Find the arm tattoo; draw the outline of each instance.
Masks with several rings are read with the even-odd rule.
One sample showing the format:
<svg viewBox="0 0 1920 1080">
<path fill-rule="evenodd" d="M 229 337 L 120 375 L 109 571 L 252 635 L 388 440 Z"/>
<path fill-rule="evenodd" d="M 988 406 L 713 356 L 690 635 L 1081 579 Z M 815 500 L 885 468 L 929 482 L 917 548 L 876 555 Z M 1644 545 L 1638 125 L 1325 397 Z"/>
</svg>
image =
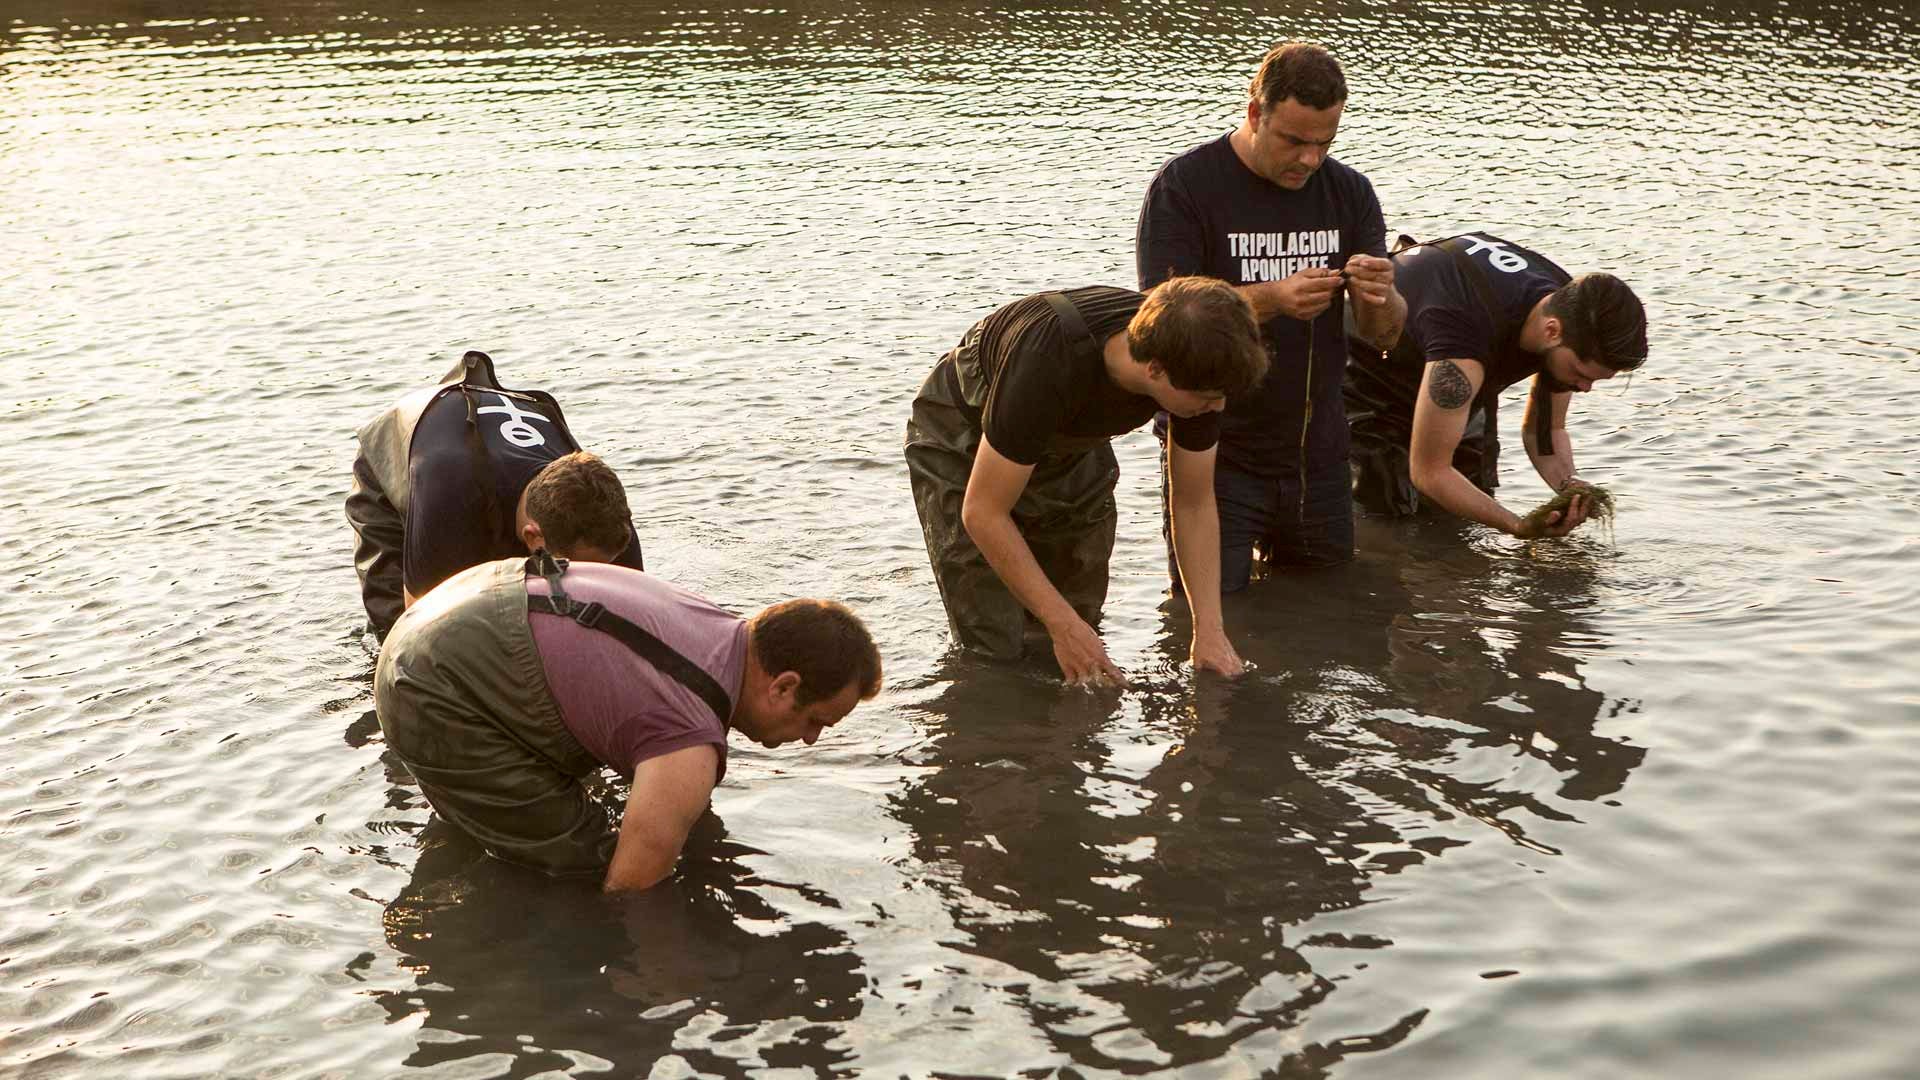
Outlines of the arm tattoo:
<svg viewBox="0 0 1920 1080">
<path fill-rule="evenodd" d="M 1473 399 L 1473 388 L 1466 374 L 1450 360 L 1440 360 L 1429 367 L 1428 390 L 1430 400 L 1441 409 L 1455 410 L 1465 406 Z"/>
</svg>

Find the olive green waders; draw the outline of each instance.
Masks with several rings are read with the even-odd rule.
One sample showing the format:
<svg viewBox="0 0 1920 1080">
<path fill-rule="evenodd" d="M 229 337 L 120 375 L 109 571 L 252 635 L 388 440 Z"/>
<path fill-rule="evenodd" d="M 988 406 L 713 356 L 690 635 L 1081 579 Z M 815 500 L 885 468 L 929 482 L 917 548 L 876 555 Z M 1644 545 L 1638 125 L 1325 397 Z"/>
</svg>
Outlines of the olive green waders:
<svg viewBox="0 0 1920 1080">
<path fill-rule="evenodd" d="M 386 743 L 412 773 L 435 812 L 466 831 L 496 857 L 554 874 L 604 870 L 614 849 L 616 815 L 591 796 L 580 781 L 602 767 L 566 729 L 555 704 L 530 630 L 524 558 L 482 564 L 456 575 L 404 614 L 386 640 L 375 672 L 375 704 Z"/>
<path fill-rule="evenodd" d="M 988 388 L 974 353 L 978 328 L 936 365 L 916 397 L 907 427 L 905 451 L 915 502 L 933 570 L 955 639 L 962 645 L 1005 660 L 1020 656 L 1031 618 L 976 547 L 962 524 L 961 509 L 981 436 L 976 420 Z M 1108 565 L 1116 535 L 1117 513 L 1114 496 L 1119 470 L 1109 439 L 1057 440 L 1038 463 L 1012 511 L 1012 519 L 1050 581 L 1088 624 L 1096 626 L 1108 587 Z"/>
</svg>

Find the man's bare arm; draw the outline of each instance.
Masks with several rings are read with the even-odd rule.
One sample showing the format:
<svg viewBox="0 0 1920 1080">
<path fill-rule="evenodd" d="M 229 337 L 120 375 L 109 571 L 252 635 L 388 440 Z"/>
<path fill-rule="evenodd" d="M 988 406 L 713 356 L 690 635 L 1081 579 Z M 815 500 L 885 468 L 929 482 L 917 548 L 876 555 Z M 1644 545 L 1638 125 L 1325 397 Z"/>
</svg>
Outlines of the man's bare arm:
<svg viewBox="0 0 1920 1080">
<path fill-rule="evenodd" d="M 1409 463 L 1410 477 L 1418 490 L 1445 510 L 1511 534 L 1519 528 L 1519 518 L 1474 485 L 1454 467 L 1452 460 L 1468 422 L 1472 403 L 1484 379 L 1484 368 L 1477 360 L 1439 360 L 1428 364 L 1416 399 Z"/>
<path fill-rule="evenodd" d="M 962 524 L 991 567 L 1016 598 L 1045 626 L 1054 644 L 1056 657 L 1068 682 L 1124 680 L 1119 670 L 1112 664 L 1098 636 L 1047 577 L 1010 516 L 1034 469 L 1012 461 L 994 449 L 984 435 L 978 448 L 962 506 Z"/>
<path fill-rule="evenodd" d="M 711 744 L 700 744 L 648 759 L 636 768 L 613 857 L 603 886 L 606 892 L 645 890 L 668 878 L 691 830 L 709 803 L 719 764 L 719 748 Z"/>
<path fill-rule="evenodd" d="M 1584 520 L 1585 505 L 1578 499 L 1539 532 L 1527 533 L 1521 518 L 1475 486 L 1453 466 L 1452 458 L 1467 425 L 1472 404 L 1484 380 L 1484 367 L 1478 360 L 1437 360 L 1427 365 L 1415 408 L 1409 467 L 1412 481 L 1420 492 L 1448 511 L 1519 537 L 1564 536 Z"/>
<path fill-rule="evenodd" d="M 1560 491 L 1576 474 L 1572 445 L 1566 425 L 1572 394 L 1569 390 L 1550 394 L 1552 454 L 1544 454 L 1537 444 L 1536 409 L 1540 407 L 1540 393 L 1530 394 L 1523 423 L 1522 441 L 1528 455 L 1541 478 L 1555 491 Z M 1535 375 L 1537 386 L 1542 376 Z"/>
<path fill-rule="evenodd" d="M 1190 657 L 1196 671 L 1206 668 L 1232 677 L 1244 673 L 1244 664 L 1225 634 L 1220 597 L 1220 539 L 1214 476 L 1217 447 L 1201 451 L 1186 451 L 1169 437 L 1169 484 L 1174 547 L 1181 580 L 1192 613 L 1193 629 Z"/>
</svg>

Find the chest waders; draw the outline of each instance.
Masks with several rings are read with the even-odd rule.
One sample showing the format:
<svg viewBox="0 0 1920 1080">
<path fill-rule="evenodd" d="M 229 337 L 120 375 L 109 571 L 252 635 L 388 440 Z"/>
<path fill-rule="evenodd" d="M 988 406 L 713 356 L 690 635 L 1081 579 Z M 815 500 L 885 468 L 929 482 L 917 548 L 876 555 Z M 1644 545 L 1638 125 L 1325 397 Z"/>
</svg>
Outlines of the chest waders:
<svg viewBox="0 0 1920 1080">
<path fill-rule="evenodd" d="M 552 611 L 609 633 L 630 623 L 593 603 L 528 595 L 527 575 L 543 573 L 555 585 L 565 562 L 534 559 L 503 559 L 464 571 L 402 617 L 386 640 L 374 677 L 376 711 L 388 748 L 417 780 L 422 794 L 443 819 L 467 832 L 493 856 L 551 874 L 602 873 L 613 853 L 621 807 L 598 797 L 584 781 L 604 766 L 565 727 L 532 635 L 530 611 Z M 732 712 L 728 697 L 708 675 L 706 689 L 691 687 L 726 722 Z M 662 642 L 653 655 L 640 654 L 651 665 L 656 654 L 678 657 L 680 665 L 699 670 Z"/>
<path fill-rule="evenodd" d="M 981 425 L 990 382 L 979 348 L 978 324 L 934 366 L 915 399 L 906 429 L 905 452 L 914 499 L 933 572 L 956 644 L 1000 659 L 1015 659 L 1024 652 L 1032 619 L 968 536 L 962 518 L 965 494 L 982 436 Z M 1109 438 L 1092 437 L 1056 438 L 1044 452 L 1011 511 L 1012 521 L 1050 582 L 1087 624 L 1096 626 L 1105 600 L 1118 516 L 1114 496 L 1119 471 Z M 1059 321 L 1065 345 L 1077 359 L 1100 354 L 1083 318 L 1064 295 L 1050 292 L 1044 299 Z"/>
</svg>

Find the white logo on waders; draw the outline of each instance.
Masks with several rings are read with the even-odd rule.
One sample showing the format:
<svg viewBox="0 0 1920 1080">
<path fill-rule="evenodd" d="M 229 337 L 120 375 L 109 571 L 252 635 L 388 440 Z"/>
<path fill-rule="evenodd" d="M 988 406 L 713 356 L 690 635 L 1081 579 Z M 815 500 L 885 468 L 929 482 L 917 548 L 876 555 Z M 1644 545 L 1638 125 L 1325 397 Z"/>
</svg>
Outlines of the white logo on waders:
<svg viewBox="0 0 1920 1080">
<path fill-rule="evenodd" d="M 520 409 L 507 396 L 499 395 L 500 405 L 479 407 L 475 414 L 504 413 L 509 417 L 499 428 L 501 436 L 514 445 L 523 448 L 545 445 L 545 439 L 541 432 L 526 421 L 530 419 L 550 423 L 550 419 L 536 412 Z"/>
<path fill-rule="evenodd" d="M 1517 273 L 1527 269 L 1528 264 L 1524 258 L 1516 253 L 1506 250 L 1504 242 L 1488 240 L 1475 236 L 1471 236 L 1467 254 L 1472 255 L 1484 251 L 1492 252 L 1487 257 L 1488 263 L 1494 268 L 1506 273 Z"/>
</svg>

